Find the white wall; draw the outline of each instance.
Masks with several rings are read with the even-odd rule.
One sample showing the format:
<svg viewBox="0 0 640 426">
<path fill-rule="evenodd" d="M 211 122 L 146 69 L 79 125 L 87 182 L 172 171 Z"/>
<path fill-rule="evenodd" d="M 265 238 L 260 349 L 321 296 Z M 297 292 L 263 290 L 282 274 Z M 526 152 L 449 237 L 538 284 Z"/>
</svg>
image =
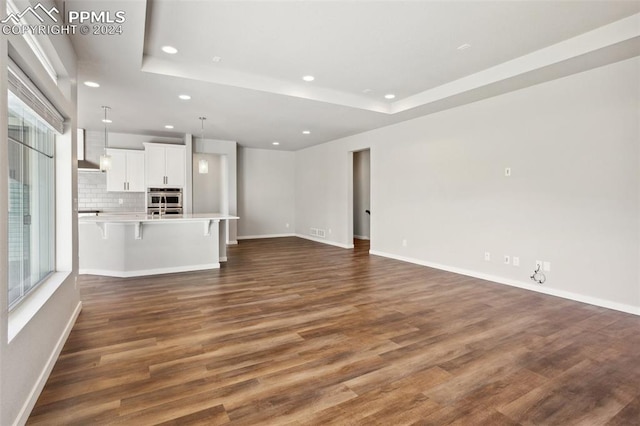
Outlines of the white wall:
<svg viewBox="0 0 640 426">
<path fill-rule="evenodd" d="M 76 175 L 74 166 L 76 154 L 76 63 L 73 48 L 65 36 L 41 37 L 39 41 L 57 66 L 59 85 L 53 83 L 21 37 L 17 36 L 6 37 L 2 35 L 0 39 L 0 55 L 3 64 L 0 71 L 0 152 L 7 153 L 7 82 L 6 61 L 9 42 L 11 46 L 12 57 L 52 103 L 66 117 L 65 132 L 56 140 L 56 271 L 56 280 L 49 280 L 37 289 L 17 308 L 9 314 L 7 302 L 7 276 L 4 272 L 0 276 L 0 425 L 24 424 L 48 376 L 81 307 L 78 291 L 75 286 L 75 278 L 77 271 L 77 216 L 74 212 L 76 193 Z M 7 173 L 0 173 L 0 271 L 7 271 Z M 6 155 L 0 155 L 0 170 L 7 170 Z M 6 11 L 6 0 L 0 0 L 0 10 Z"/>
<path fill-rule="evenodd" d="M 238 152 L 238 210 L 240 218 L 238 222 L 238 238 L 263 237 L 293 234 L 295 224 L 294 219 L 294 180 L 295 154 L 291 152 L 270 150 L 240 148 Z"/>
<path fill-rule="evenodd" d="M 222 211 L 223 178 L 222 171 L 222 161 L 220 155 L 195 153 L 193 156 L 192 166 L 193 204 L 193 213 L 214 213 Z M 199 160 L 206 160 L 208 163 L 208 173 L 204 174 L 199 173 Z"/>
<path fill-rule="evenodd" d="M 354 237 L 364 239 L 370 239 L 370 215 L 365 211 L 370 209 L 370 150 L 354 152 L 353 157 L 353 195 L 353 221 L 354 219 L 353 229 Z"/>
<path fill-rule="evenodd" d="M 179 138 L 165 137 L 161 137 L 150 135 L 108 132 L 108 148 L 144 150 L 144 143 L 162 143 L 184 145 L 183 139 Z M 95 164 L 99 164 L 99 158 L 104 152 L 105 139 L 104 130 L 85 130 L 85 159 Z"/>
<path fill-rule="evenodd" d="M 352 201 L 353 157 L 349 152 L 369 147 L 365 142 L 355 143 L 344 140 L 338 140 L 333 142 L 315 146 L 296 152 L 295 163 L 295 204 L 296 234 L 312 239 L 318 239 L 310 236 L 311 228 L 327 230 L 324 242 L 347 248 L 353 247 L 353 237 Z"/>
<path fill-rule="evenodd" d="M 628 311 L 640 313 L 639 259 L 640 251 L 639 165 L 640 59 L 636 58 L 496 97 L 296 152 L 296 232 L 308 235 L 310 226 L 322 226 L 333 229 L 326 242 L 349 246 L 350 152 L 371 147 L 371 219 L 373 252 Z M 529 278 L 536 260 L 552 262 L 545 286 L 534 286 Z M 503 264 L 502 255 L 519 256 L 521 267 Z M 492 252 L 492 261 L 484 262 L 484 251 Z M 511 167 L 512 177 L 504 177 L 504 167 Z"/>
</svg>

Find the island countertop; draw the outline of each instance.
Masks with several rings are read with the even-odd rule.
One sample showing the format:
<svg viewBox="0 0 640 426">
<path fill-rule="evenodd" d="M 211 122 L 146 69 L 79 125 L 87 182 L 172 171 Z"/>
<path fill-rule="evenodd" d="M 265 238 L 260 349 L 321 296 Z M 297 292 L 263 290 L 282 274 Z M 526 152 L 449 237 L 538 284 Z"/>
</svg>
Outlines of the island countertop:
<svg viewBox="0 0 640 426">
<path fill-rule="evenodd" d="M 79 217 L 79 273 L 120 277 L 129 277 L 202 270 L 220 268 L 220 263 L 227 260 L 226 246 L 227 240 L 226 226 L 230 220 L 240 219 L 239 217 L 227 214 L 213 213 L 153 216 L 142 213 L 115 214 L 96 216 Z"/>
<path fill-rule="evenodd" d="M 231 215 L 219 213 L 199 213 L 195 214 L 167 215 L 160 216 L 158 215 L 149 215 L 142 213 L 132 213 L 130 214 L 107 214 L 96 216 L 89 216 L 77 218 L 80 223 L 140 223 L 145 223 L 152 222 L 156 223 L 165 222 L 185 222 L 209 220 L 236 220 L 240 217 Z"/>
</svg>

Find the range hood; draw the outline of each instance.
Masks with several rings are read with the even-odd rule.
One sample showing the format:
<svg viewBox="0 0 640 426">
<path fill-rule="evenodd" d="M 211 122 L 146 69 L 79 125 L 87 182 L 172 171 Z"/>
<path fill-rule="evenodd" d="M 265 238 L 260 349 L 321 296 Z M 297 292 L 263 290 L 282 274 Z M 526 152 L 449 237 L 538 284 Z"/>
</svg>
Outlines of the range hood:
<svg viewBox="0 0 640 426">
<path fill-rule="evenodd" d="M 79 128 L 77 131 L 77 161 L 78 171 L 83 171 L 100 172 L 99 164 L 90 161 L 85 158 L 85 133 L 84 129 Z"/>
</svg>

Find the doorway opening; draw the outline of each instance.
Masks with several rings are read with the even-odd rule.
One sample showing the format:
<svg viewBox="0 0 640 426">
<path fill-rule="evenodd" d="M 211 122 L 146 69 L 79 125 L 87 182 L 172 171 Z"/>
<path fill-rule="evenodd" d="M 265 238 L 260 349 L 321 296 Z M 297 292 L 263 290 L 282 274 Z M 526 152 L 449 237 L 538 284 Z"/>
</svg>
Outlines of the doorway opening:
<svg viewBox="0 0 640 426">
<path fill-rule="evenodd" d="M 370 195 L 371 191 L 370 153 L 370 149 L 353 152 L 353 178 L 352 182 L 353 186 L 352 208 L 353 218 L 353 242 L 356 250 L 362 249 L 368 252 L 370 247 L 371 233 L 371 199 Z"/>
</svg>

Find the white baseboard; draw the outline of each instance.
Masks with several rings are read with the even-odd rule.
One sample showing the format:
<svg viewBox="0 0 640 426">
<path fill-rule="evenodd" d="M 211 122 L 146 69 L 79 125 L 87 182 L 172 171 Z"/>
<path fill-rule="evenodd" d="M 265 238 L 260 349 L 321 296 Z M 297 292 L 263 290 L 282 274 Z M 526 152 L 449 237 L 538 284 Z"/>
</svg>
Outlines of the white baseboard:
<svg viewBox="0 0 640 426">
<path fill-rule="evenodd" d="M 333 241 L 302 234 L 295 234 L 295 236 L 301 238 L 321 243 L 336 246 L 342 248 L 349 249 L 353 249 L 355 245 L 351 244 L 346 244 L 340 243 Z"/>
<path fill-rule="evenodd" d="M 220 268 L 220 262 L 215 263 L 196 265 L 190 265 L 178 267 L 159 268 L 144 270 L 124 271 L 120 271 L 96 269 L 79 269 L 79 275 L 97 275 L 124 278 L 164 274 L 196 271 Z"/>
<path fill-rule="evenodd" d="M 51 373 L 69 335 L 82 309 L 82 302 L 78 302 L 77 306 L 68 321 L 61 335 L 48 359 L 46 364 L 33 387 L 27 399 L 21 409 L 13 425 L 25 425 Z"/>
<path fill-rule="evenodd" d="M 288 237 L 292 237 L 297 236 L 293 233 L 288 233 L 284 234 L 268 234 L 258 235 L 238 236 L 237 239 L 239 240 L 260 239 L 275 238 Z"/>
<path fill-rule="evenodd" d="M 370 240 L 370 237 L 367 236 L 355 235 L 354 236 L 355 239 L 366 240 Z"/>
<path fill-rule="evenodd" d="M 238 243 L 238 241 L 236 240 L 229 240 L 231 241 L 227 241 L 227 245 L 237 245 Z"/>
<path fill-rule="evenodd" d="M 419 265 L 424 266 L 494 282 L 500 284 L 507 285 L 562 298 L 614 310 L 636 315 L 640 315 L 640 307 L 620 303 L 598 298 L 565 291 L 528 283 L 497 276 L 460 268 L 430 262 L 421 260 L 378 251 L 374 250 L 370 250 L 370 254 L 376 255 Z"/>
</svg>

